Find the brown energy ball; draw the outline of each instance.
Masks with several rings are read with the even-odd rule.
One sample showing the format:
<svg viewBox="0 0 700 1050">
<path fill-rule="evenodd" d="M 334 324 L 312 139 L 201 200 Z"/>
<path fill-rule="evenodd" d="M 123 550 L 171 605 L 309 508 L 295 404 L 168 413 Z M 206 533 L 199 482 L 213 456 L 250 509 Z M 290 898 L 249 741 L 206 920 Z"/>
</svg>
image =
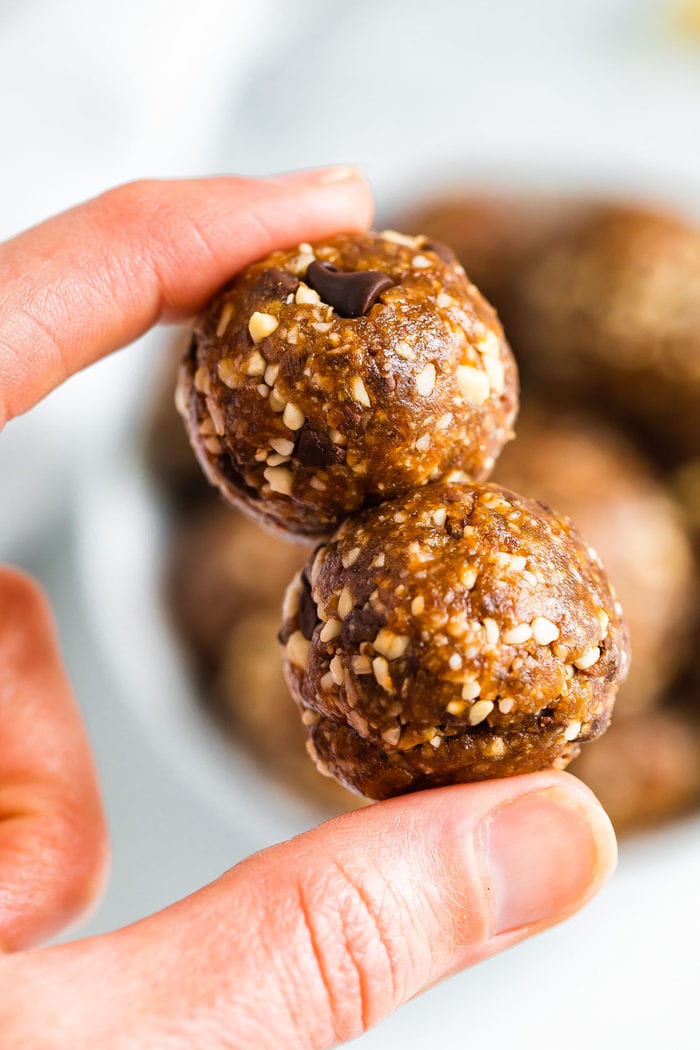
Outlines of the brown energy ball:
<svg viewBox="0 0 700 1050">
<path fill-rule="evenodd" d="M 216 503 L 180 524 L 174 532 L 167 571 L 167 594 L 171 612 L 177 627 L 206 675 L 218 666 L 233 624 L 241 617 L 260 607 L 274 609 L 277 615 L 285 587 L 290 577 L 305 562 L 305 552 L 294 546 L 276 541 L 242 515 Z"/>
<path fill-rule="evenodd" d="M 617 685 L 624 679 L 628 657 L 626 631 L 602 567 L 566 519 L 556 517 L 543 506 L 496 486 L 439 482 L 347 520 L 290 585 L 285 598 L 282 633 L 287 681 L 309 732 L 311 752 L 321 769 L 362 794 L 378 799 L 431 786 L 505 776 L 548 767 L 563 768 L 579 751 L 579 743 L 596 737 L 607 727 Z"/>
<path fill-rule="evenodd" d="M 681 712 L 663 709 L 647 712 L 643 716 L 614 723 L 606 737 L 594 748 L 586 748 L 570 770 L 591 787 L 610 816 L 618 832 L 640 830 L 681 815 L 700 804 L 700 725 Z"/>
<path fill-rule="evenodd" d="M 495 313 L 469 281 L 449 250 L 425 240 L 388 232 L 348 235 L 274 254 L 245 270 L 219 293 L 195 325 L 191 348 L 182 365 L 177 399 L 193 446 L 207 476 L 230 501 L 273 530 L 307 540 L 328 535 L 344 515 L 385 500 L 457 469 L 474 479 L 487 477 L 504 443 L 510 439 L 517 406 L 517 370 Z"/>
<path fill-rule="evenodd" d="M 307 735 L 289 695 L 278 654 L 279 602 L 278 597 L 269 608 L 258 608 L 241 616 L 232 627 L 224 645 L 212 698 L 216 700 L 231 734 L 263 768 L 266 774 L 330 814 L 345 812 L 363 803 L 333 780 L 320 777 L 309 761 L 305 746 Z"/>
<path fill-rule="evenodd" d="M 517 283 L 515 305 L 509 316 L 509 330 L 525 373 L 538 380 L 551 395 L 609 408 L 632 423 L 665 462 L 700 453 L 700 230 L 672 216 L 639 208 L 612 206 L 599 208 L 594 215 L 535 253 Z"/>
<path fill-rule="evenodd" d="M 498 483 L 543 501 L 572 518 L 584 539 L 594 547 L 608 570 L 624 609 L 633 653 L 630 674 L 616 700 L 616 719 L 635 715 L 651 706 L 674 678 L 688 652 L 694 617 L 693 557 L 689 540 L 677 509 L 644 459 L 622 436 L 593 421 L 552 412 L 528 403 L 519 418 L 517 438 L 506 450 L 495 471 Z"/>
<path fill-rule="evenodd" d="M 333 782 L 318 777 L 309 762 L 305 749 L 306 736 L 286 687 L 278 654 L 279 607 L 290 575 L 303 565 L 307 555 L 297 547 L 275 541 L 243 516 L 218 503 L 190 517 L 176 529 L 168 572 L 168 589 L 172 614 L 188 651 L 194 657 L 203 678 L 201 700 L 220 725 L 272 777 L 333 814 L 357 807 L 357 798 Z"/>
<path fill-rule="evenodd" d="M 474 189 L 452 189 L 412 203 L 396 221 L 400 228 L 420 230 L 427 236 L 451 245 L 470 278 L 495 307 L 508 330 L 507 321 L 513 286 L 533 252 L 549 240 L 553 234 L 560 234 L 587 207 L 586 203 L 551 194 L 481 193 Z"/>
</svg>

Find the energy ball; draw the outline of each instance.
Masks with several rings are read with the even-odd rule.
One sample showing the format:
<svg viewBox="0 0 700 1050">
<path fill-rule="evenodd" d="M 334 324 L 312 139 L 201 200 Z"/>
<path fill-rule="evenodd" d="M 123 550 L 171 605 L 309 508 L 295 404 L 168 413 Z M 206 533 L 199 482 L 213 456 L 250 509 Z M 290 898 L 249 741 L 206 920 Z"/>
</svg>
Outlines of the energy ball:
<svg viewBox="0 0 700 1050">
<path fill-rule="evenodd" d="M 222 653 L 236 621 L 259 609 L 272 609 L 279 619 L 279 605 L 290 576 L 303 566 L 305 552 L 296 546 L 276 542 L 241 514 L 233 512 L 217 501 L 177 525 L 173 535 L 167 569 L 167 594 L 172 617 L 196 662 L 208 678 L 219 665 Z"/>
<path fill-rule="evenodd" d="M 314 805 L 325 815 L 341 813 L 358 807 L 363 801 L 333 780 L 319 777 L 305 752 L 306 732 L 290 699 L 278 654 L 279 596 L 270 608 L 259 607 L 240 616 L 230 630 L 221 655 L 222 660 L 211 697 L 217 704 L 231 735 L 263 769 L 267 776 Z"/>
<path fill-rule="evenodd" d="M 614 723 L 604 740 L 594 748 L 586 749 L 570 769 L 596 793 L 618 832 L 626 833 L 647 828 L 682 815 L 700 804 L 700 724 L 684 712 L 665 708 L 650 711 L 640 717 Z"/>
<path fill-rule="evenodd" d="M 694 559 L 689 537 L 678 509 L 644 457 L 619 434 L 593 420 L 551 411 L 528 404 L 519 417 L 517 439 L 506 450 L 496 470 L 496 480 L 507 487 L 543 501 L 572 518 L 584 539 L 596 549 L 610 575 L 625 612 L 633 656 L 629 677 L 618 694 L 615 710 L 616 720 L 637 715 L 650 708 L 670 685 L 688 655 L 695 612 Z"/>
<path fill-rule="evenodd" d="M 550 194 L 481 193 L 474 189 L 449 190 L 415 202 L 407 208 L 397 221 L 400 228 L 421 230 L 428 237 L 449 242 L 470 278 L 495 307 L 508 330 L 508 314 L 514 286 L 534 252 L 573 223 L 586 206 L 586 202 Z"/>
<path fill-rule="evenodd" d="M 343 517 L 458 470 L 472 481 L 487 478 L 503 445 L 511 438 L 518 397 L 517 368 L 494 311 L 467 278 L 449 249 L 426 239 L 389 232 L 347 235 L 276 253 L 244 270 L 217 295 L 195 324 L 190 350 L 181 366 L 177 402 L 203 471 L 229 501 L 275 532 L 309 542 L 329 535 Z"/>
<path fill-rule="evenodd" d="M 548 395 L 611 410 L 636 428 L 638 434 L 665 463 L 700 454 L 700 231 L 677 217 L 645 209 L 604 205 L 576 227 L 565 231 L 533 255 L 517 283 L 508 329 L 526 374 L 539 382 Z"/>
<path fill-rule="evenodd" d="M 374 800 L 433 786 L 513 775 L 548 767 L 563 768 L 579 753 L 580 743 L 595 738 L 607 728 L 617 686 L 625 677 L 628 660 L 627 636 L 616 601 L 597 556 L 581 540 L 570 522 L 537 503 L 494 485 L 437 482 L 347 520 L 290 585 L 284 601 L 282 633 L 286 678 L 309 733 L 309 748 L 320 770 Z"/>
</svg>

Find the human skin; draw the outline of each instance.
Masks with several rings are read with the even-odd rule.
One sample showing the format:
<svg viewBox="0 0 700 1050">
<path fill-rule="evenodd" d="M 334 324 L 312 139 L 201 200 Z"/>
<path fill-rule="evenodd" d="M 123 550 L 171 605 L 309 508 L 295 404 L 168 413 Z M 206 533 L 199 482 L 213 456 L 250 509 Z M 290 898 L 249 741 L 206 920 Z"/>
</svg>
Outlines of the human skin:
<svg viewBox="0 0 700 1050">
<path fill-rule="evenodd" d="M 10 568 L 0 570 L 0 944 L 6 955 L 1 959 L 0 1042 L 4 1050 L 170 1049 L 323 1048 L 351 1039 L 433 983 L 571 915 L 592 896 L 615 866 L 615 841 L 609 821 L 589 791 L 567 774 L 550 772 L 429 791 L 359 810 L 249 858 L 194 895 L 138 923 L 101 937 L 29 952 L 90 908 L 104 883 L 108 852 L 105 823 L 90 748 L 62 665 L 52 616 L 37 584 Z M 259 180 L 230 178 L 136 183 L 118 188 L 0 245 L 0 425 L 27 410 L 68 376 L 139 336 L 158 321 L 190 317 L 238 269 L 273 250 L 369 225 L 372 209 L 368 188 L 355 170 L 334 169 Z"/>
</svg>

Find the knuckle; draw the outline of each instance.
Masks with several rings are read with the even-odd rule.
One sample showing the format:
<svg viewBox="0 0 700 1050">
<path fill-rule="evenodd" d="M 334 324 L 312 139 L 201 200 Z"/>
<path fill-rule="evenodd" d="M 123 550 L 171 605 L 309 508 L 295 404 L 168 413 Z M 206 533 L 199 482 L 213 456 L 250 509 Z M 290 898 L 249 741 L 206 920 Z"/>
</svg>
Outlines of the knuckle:
<svg viewBox="0 0 700 1050">
<path fill-rule="evenodd" d="M 299 973 L 314 992 L 319 1008 L 316 1017 L 322 1019 L 333 1041 L 345 1042 L 357 1036 L 393 1010 L 408 994 L 406 990 L 412 985 L 413 960 L 407 942 L 406 931 L 409 920 L 406 904 L 377 872 L 368 879 L 363 875 L 358 877 L 337 865 L 322 878 L 306 879 L 300 883 L 298 891 L 299 912 L 306 944 L 305 964 Z"/>
</svg>

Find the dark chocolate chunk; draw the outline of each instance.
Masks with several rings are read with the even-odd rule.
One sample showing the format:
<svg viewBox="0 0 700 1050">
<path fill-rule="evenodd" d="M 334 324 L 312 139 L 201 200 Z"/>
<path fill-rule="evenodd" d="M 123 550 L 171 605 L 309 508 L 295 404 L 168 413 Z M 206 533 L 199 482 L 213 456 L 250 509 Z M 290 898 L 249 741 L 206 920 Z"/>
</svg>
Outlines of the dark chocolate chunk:
<svg viewBox="0 0 700 1050">
<path fill-rule="evenodd" d="M 302 577 L 302 588 L 299 597 L 299 606 L 298 619 L 299 627 L 304 637 L 310 641 L 313 637 L 314 631 L 320 620 L 317 614 L 316 605 L 312 596 L 310 584 L 305 573 Z"/>
<path fill-rule="evenodd" d="M 332 306 L 340 317 L 355 318 L 365 315 L 375 303 L 382 292 L 396 284 L 391 278 L 378 271 L 341 271 L 330 263 L 314 259 L 307 269 L 305 280 L 321 297 L 324 302 Z"/>
<path fill-rule="evenodd" d="M 286 299 L 288 295 L 294 293 L 297 289 L 299 285 L 299 278 L 288 271 L 275 268 L 271 268 L 262 274 L 260 284 L 260 289 L 263 294 L 272 298 Z"/>
<path fill-rule="evenodd" d="M 333 443 L 327 434 L 316 430 L 304 424 L 299 434 L 294 452 L 295 458 L 305 466 L 316 467 L 325 467 L 345 462 L 346 454 L 344 449 Z"/>
<path fill-rule="evenodd" d="M 430 251 L 436 255 L 446 264 L 450 266 L 458 265 L 459 261 L 453 250 L 444 242 L 431 240 L 426 242 L 422 247 L 422 251 Z"/>
</svg>

